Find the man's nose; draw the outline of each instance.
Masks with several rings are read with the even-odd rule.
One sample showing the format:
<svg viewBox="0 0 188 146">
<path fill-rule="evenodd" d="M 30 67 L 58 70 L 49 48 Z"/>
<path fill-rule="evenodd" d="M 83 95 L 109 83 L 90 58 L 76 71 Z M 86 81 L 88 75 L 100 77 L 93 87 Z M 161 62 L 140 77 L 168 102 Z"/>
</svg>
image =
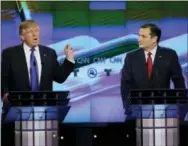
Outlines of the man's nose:
<svg viewBox="0 0 188 146">
<path fill-rule="evenodd" d="M 141 42 L 143 40 L 140 38 L 138 38 L 138 42 Z"/>
<path fill-rule="evenodd" d="M 33 37 L 36 37 L 37 35 L 36 31 L 35 33 L 34 31 L 32 34 Z"/>
</svg>

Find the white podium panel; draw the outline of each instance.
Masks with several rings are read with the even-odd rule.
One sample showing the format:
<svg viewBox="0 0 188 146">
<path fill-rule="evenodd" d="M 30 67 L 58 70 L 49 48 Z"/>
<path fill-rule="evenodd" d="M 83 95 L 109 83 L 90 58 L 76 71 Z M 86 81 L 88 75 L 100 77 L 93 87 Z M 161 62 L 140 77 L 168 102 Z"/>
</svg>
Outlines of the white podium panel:
<svg viewBox="0 0 188 146">
<path fill-rule="evenodd" d="M 136 120 L 136 126 L 137 142 L 137 146 L 179 146 L 179 122 L 178 118 L 169 118 L 165 119 L 163 118 L 158 119 L 154 118 L 156 119 L 142 119 L 142 122 L 140 118 Z M 140 123 L 142 123 L 142 127 L 141 125 Z M 166 120 L 166 123 L 165 121 Z"/>
<path fill-rule="evenodd" d="M 161 105 L 145 106 L 141 105 L 143 106 L 137 106 L 133 109 L 136 113 L 136 128 L 137 142 L 137 146 L 179 146 L 179 122 L 178 109 L 176 105 Z"/>
<path fill-rule="evenodd" d="M 15 123 L 15 146 L 22 146 L 20 145 L 27 146 L 58 146 L 58 121 L 54 120 L 50 120 L 46 121 L 40 120 L 42 121 L 21 121 L 23 122 L 17 121 Z"/>
</svg>

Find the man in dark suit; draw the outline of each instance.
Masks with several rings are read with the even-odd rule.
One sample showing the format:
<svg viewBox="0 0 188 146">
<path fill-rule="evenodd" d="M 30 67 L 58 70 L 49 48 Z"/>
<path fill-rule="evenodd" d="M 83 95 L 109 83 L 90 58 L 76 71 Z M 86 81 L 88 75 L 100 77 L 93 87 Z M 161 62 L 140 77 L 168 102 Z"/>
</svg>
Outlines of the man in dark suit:
<svg viewBox="0 0 188 146">
<path fill-rule="evenodd" d="M 20 37 L 23 42 L 21 45 L 16 46 L 5 49 L 2 53 L 2 74 L 1 72 L 2 83 L 1 90 L 3 95 L 11 91 L 52 91 L 52 84 L 54 80 L 59 83 L 63 83 L 74 69 L 74 64 L 73 51 L 69 44 L 67 45 L 64 50 L 66 57 L 64 63 L 60 65 L 57 60 L 56 52 L 52 49 L 45 46 L 39 45 L 39 25 L 35 21 L 31 20 L 25 20 L 20 26 Z M 37 81 L 37 87 L 35 85 Z"/>
<path fill-rule="evenodd" d="M 161 35 L 161 30 L 154 24 L 146 24 L 142 26 L 141 27 L 139 31 L 139 49 L 136 50 L 129 53 L 127 53 L 122 71 L 121 82 L 121 94 L 123 102 L 124 107 L 126 110 L 127 104 L 127 99 L 130 89 L 155 89 L 153 88 L 160 89 L 166 89 L 170 88 L 170 80 L 172 80 L 175 88 L 185 88 L 184 78 L 182 74 L 182 70 L 180 65 L 178 61 L 178 57 L 175 51 L 171 49 L 167 48 L 161 47 L 158 45 Z"/>
<path fill-rule="evenodd" d="M 63 83 L 68 77 L 74 68 L 74 60 L 73 51 L 70 45 L 67 45 L 64 50 L 66 57 L 64 63 L 60 65 L 57 60 L 56 52 L 52 49 L 45 46 L 39 45 L 40 40 L 39 35 L 40 31 L 39 26 L 34 20 L 26 20 L 20 24 L 19 31 L 20 37 L 23 42 L 22 44 L 14 47 L 7 48 L 2 52 L 1 77 L 2 81 L 1 82 L 1 95 L 3 99 L 5 106 L 8 102 L 7 96 L 10 91 L 34 91 L 32 92 L 41 91 L 52 91 L 53 80 L 59 83 Z M 10 144 L 5 144 L 11 146 L 14 142 Z M 6 137 L 6 133 L 3 133 L 4 135 Z M 6 142 L 12 142 L 10 140 Z M 7 126 L 10 128 L 10 125 Z M 14 141 L 14 139 L 11 140 Z"/>
</svg>

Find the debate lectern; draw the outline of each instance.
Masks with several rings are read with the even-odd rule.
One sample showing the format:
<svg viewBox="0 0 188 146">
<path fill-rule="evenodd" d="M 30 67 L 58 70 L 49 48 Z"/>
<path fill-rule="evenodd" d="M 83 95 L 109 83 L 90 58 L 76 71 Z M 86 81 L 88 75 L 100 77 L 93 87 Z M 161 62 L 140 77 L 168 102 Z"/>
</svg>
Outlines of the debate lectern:
<svg viewBox="0 0 188 146">
<path fill-rule="evenodd" d="M 183 123 L 188 110 L 188 90 L 176 90 L 171 89 L 167 90 L 131 90 L 129 94 L 128 101 L 129 101 L 128 106 L 129 110 L 131 110 L 131 116 L 135 118 L 136 120 L 136 136 L 137 146 L 179 146 L 180 144 L 179 135 L 180 137 L 179 132 L 181 122 Z"/>
<path fill-rule="evenodd" d="M 67 104 L 69 103 L 69 99 L 67 97 L 69 93 L 68 91 L 65 91 L 61 92 L 10 92 L 8 97 L 10 105 L 5 109 L 5 115 L 3 118 L 3 123 L 14 122 L 15 124 L 15 146 L 58 146 L 59 137 L 58 134 L 58 128 L 59 124 L 63 121 L 68 112 L 70 108 L 71 107 Z"/>
</svg>

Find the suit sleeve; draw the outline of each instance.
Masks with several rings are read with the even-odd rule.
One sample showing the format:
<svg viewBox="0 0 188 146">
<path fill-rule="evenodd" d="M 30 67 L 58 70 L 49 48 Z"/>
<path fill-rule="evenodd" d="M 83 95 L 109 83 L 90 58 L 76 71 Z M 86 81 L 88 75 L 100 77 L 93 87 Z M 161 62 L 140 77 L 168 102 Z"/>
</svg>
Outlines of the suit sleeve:
<svg viewBox="0 0 188 146">
<path fill-rule="evenodd" d="M 10 76 L 9 78 L 10 72 L 9 74 L 10 70 L 10 60 L 9 55 L 7 50 L 4 50 L 2 53 L 1 68 L 1 97 L 6 93 L 10 90 L 9 89 L 8 86 L 9 88 L 8 82 L 9 84 Z"/>
<path fill-rule="evenodd" d="M 57 56 L 54 50 L 53 52 L 54 68 L 54 76 L 53 80 L 59 83 L 63 83 L 68 77 L 70 75 L 74 68 L 74 63 L 70 61 L 69 62 L 66 58 L 63 63 L 64 64 L 60 64 L 57 60 Z"/>
<path fill-rule="evenodd" d="M 121 95 L 123 103 L 124 108 L 127 109 L 128 103 L 128 95 L 131 87 L 132 81 L 132 74 L 131 69 L 130 62 L 128 54 L 127 55 L 125 59 L 124 65 L 121 72 Z"/>
<path fill-rule="evenodd" d="M 174 87 L 177 88 L 181 88 L 185 89 L 185 83 L 184 78 L 182 73 L 182 69 L 178 59 L 178 58 L 177 54 L 174 50 L 172 54 L 171 69 L 171 78 L 174 84 Z"/>
</svg>

